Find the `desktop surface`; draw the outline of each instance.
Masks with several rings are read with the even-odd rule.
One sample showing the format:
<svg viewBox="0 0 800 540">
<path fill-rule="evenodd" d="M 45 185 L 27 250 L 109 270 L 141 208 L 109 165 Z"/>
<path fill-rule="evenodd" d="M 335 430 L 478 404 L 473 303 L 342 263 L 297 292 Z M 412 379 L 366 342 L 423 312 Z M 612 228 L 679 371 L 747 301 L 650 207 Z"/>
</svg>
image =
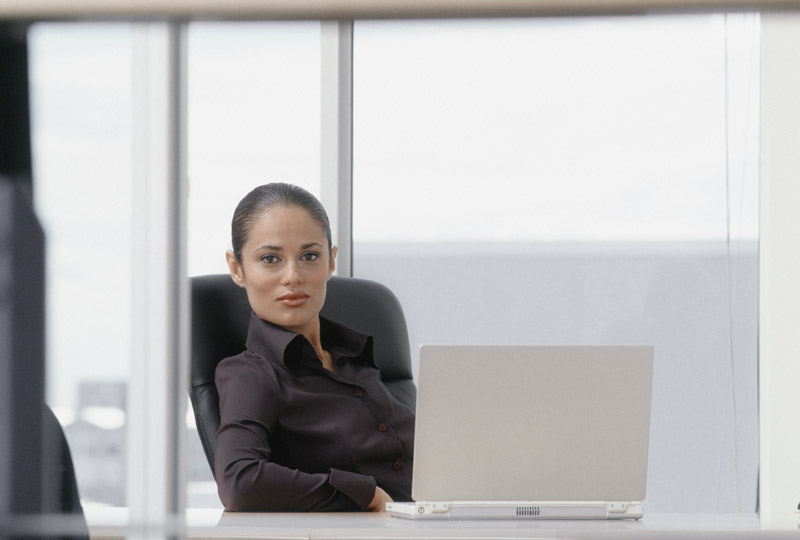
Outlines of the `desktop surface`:
<svg viewBox="0 0 800 540">
<path fill-rule="evenodd" d="M 386 514 L 360 513 L 231 513 L 213 509 L 194 509 L 187 512 L 186 537 L 190 539 L 210 539 L 214 538 L 367 540 L 416 539 L 515 539 L 526 538 L 549 539 L 704 539 L 741 538 L 800 538 L 797 515 L 787 515 L 785 520 L 774 524 L 763 524 L 757 514 L 647 514 L 640 520 L 513 521 L 417 521 L 394 518 Z M 112 520 L 107 517 L 104 524 L 101 514 L 88 517 L 92 540 L 125 538 L 129 531 L 125 516 L 121 514 Z"/>
</svg>

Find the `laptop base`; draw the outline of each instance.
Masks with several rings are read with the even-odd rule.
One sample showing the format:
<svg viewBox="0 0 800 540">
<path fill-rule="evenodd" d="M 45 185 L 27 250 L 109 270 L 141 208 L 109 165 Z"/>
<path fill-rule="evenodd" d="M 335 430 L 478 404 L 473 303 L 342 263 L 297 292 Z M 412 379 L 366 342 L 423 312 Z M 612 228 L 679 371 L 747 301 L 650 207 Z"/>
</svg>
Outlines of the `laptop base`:
<svg viewBox="0 0 800 540">
<path fill-rule="evenodd" d="M 410 519 L 483 520 L 499 519 L 504 520 L 562 520 L 585 519 L 640 519 L 643 514 L 642 504 L 635 502 L 585 502 L 577 501 L 557 502 L 511 501 L 467 502 L 455 501 L 453 502 L 395 502 L 387 503 L 386 509 L 389 514 L 395 517 Z"/>
</svg>

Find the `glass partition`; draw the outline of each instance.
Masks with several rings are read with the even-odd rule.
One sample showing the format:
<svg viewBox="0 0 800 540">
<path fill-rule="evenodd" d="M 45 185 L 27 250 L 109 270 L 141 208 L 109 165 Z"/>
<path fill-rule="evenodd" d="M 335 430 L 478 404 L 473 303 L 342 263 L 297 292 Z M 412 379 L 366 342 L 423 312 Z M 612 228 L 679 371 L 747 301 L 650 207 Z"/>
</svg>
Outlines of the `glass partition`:
<svg viewBox="0 0 800 540">
<path fill-rule="evenodd" d="M 656 360 L 648 512 L 730 512 L 755 510 L 758 457 L 757 401 L 759 17 L 751 14 L 559 19 L 356 22 L 354 44 L 354 273 L 386 284 L 397 293 L 407 313 L 413 350 L 422 343 L 572 344 L 643 343 L 656 345 Z M 126 386 L 130 370 L 131 252 L 131 24 L 50 23 L 34 25 L 30 32 L 33 151 L 37 211 L 47 234 L 48 399 L 68 436 L 85 508 L 125 507 Z M 224 273 L 231 215 L 238 200 L 255 185 L 280 179 L 320 193 L 320 23 L 191 23 L 188 38 L 189 170 L 189 275 Z M 195 433 L 190 433 L 188 507 L 219 507 L 215 486 Z"/>
</svg>

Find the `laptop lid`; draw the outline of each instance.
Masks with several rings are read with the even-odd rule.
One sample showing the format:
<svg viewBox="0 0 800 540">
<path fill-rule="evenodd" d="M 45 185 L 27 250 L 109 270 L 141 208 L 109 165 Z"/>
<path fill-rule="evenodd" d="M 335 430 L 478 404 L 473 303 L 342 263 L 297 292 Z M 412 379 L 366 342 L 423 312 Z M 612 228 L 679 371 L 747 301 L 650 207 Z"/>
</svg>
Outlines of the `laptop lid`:
<svg viewBox="0 0 800 540">
<path fill-rule="evenodd" d="M 641 501 L 645 496 L 649 434 L 653 347 L 623 346 L 422 346 L 420 350 L 419 376 L 412 495 L 415 501 Z"/>
</svg>

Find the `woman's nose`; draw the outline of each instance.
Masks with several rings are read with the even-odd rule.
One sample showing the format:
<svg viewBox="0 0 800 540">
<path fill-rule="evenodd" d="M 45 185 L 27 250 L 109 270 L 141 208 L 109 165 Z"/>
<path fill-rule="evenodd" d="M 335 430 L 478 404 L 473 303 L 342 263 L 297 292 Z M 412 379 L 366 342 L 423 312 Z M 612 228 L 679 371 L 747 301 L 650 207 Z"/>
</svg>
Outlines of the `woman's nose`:
<svg viewBox="0 0 800 540">
<path fill-rule="evenodd" d="M 296 261 L 289 261 L 285 268 L 284 282 L 288 284 L 301 283 L 302 281 L 302 276 L 300 270 L 300 264 Z"/>
</svg>

